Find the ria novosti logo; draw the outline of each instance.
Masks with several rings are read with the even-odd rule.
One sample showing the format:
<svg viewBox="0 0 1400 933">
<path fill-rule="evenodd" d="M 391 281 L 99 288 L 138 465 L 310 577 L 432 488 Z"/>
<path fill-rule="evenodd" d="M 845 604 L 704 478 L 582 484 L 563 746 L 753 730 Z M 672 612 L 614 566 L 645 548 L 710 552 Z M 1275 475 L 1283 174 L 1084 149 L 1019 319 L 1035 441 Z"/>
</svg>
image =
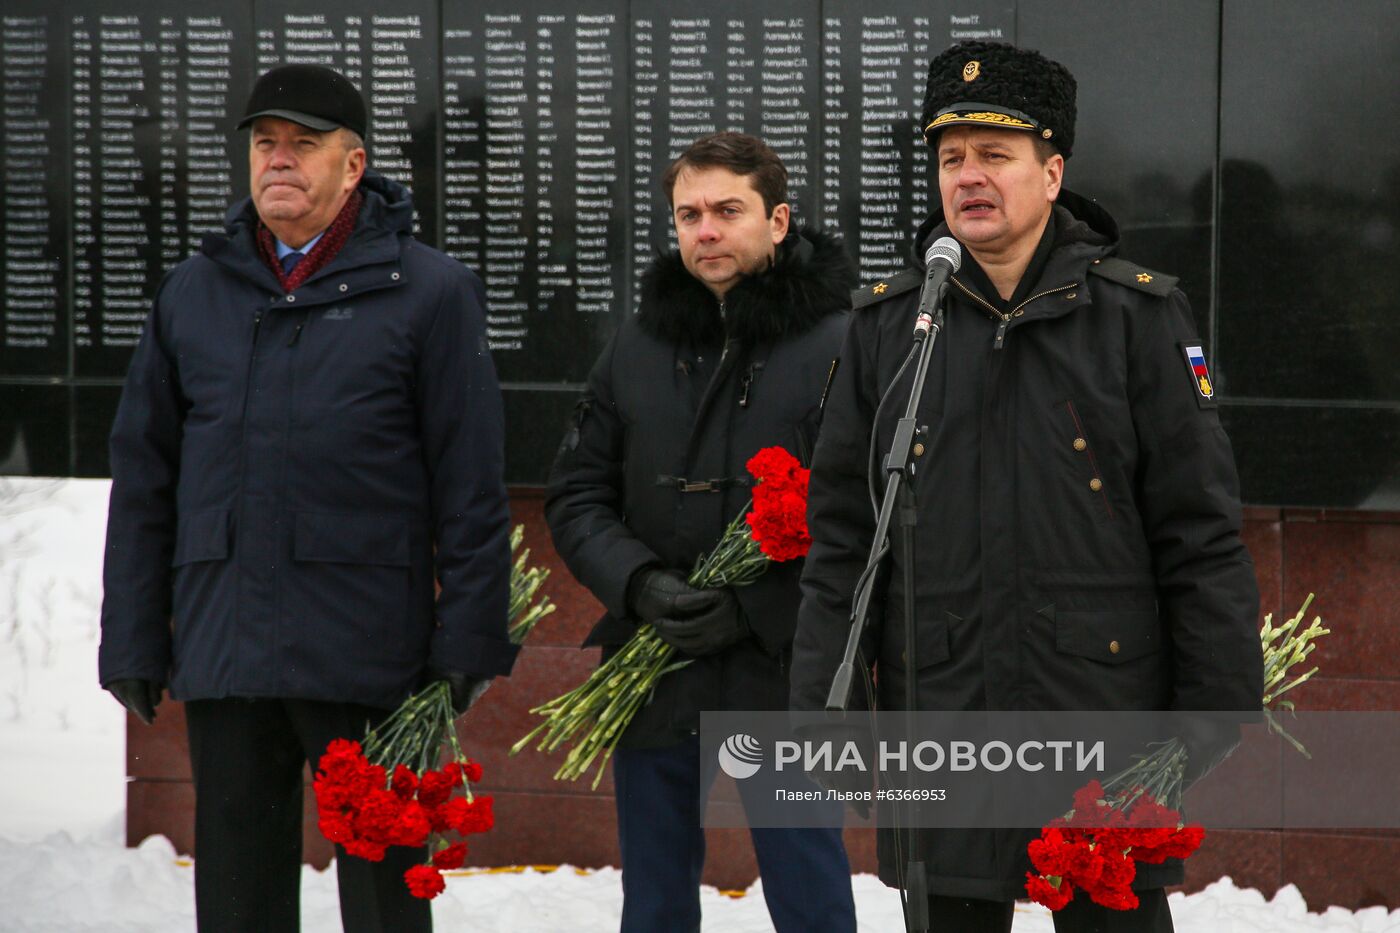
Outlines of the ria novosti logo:
<svg viewBox="0 0 1400 933">
<path fill-rule="evenodd" d="M 718 751 L 718 759 L 721 769 L 730 777 L 737 780 L 749 778 L 760 769 L 763 759 L 763 749 L 758 740 L 748 734 L 738 733 L 731 736 L 723 742 Z"/>
</svg>

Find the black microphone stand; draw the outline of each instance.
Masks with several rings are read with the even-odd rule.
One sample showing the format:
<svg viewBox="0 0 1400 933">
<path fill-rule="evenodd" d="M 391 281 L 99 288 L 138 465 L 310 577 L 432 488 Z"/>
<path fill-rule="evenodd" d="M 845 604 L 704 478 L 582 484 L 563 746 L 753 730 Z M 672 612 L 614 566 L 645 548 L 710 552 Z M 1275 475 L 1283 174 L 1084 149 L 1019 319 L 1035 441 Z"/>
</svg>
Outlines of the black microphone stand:
<svg viewBox="0 0 1400 933">
<path fill-rule="evenodd" d="M 903 417 L 898 422 L 884 467 L 888 479 L 880 504 L 869 557 L 855 595 L 851 626 L 842 662 L 837 668 L 825 707 L 830 713 L 847 711 L 854 681 L 857 652 L 868 621 L 869 607 L 877 577 L 876 569 L 886 552 L 890 524 L 897 508 L 904 559 L 903 576 L 904 593 L 906 738 L 913 738 L 917 699 L 917 665 L 915 609 L 915 567 L 914 554 L 917 505 L 911 481 L 914 473 L 913 446 L 919 431 L 915 420 L 936 338 L 944 326 L 944 299 L 948 284 L 946 279 L 940 287 L 928 330 L 916 328 L 915 351 L 919 354 L 910 394 Z M 918 830 L 919 803 L 911 793 L 907 812 L 911 843 L 906 873 L 905 926 L 907 933 L 927 933 L 929 928 L 927 880 L 923 852 L 923 835 Z"/>
</svg>

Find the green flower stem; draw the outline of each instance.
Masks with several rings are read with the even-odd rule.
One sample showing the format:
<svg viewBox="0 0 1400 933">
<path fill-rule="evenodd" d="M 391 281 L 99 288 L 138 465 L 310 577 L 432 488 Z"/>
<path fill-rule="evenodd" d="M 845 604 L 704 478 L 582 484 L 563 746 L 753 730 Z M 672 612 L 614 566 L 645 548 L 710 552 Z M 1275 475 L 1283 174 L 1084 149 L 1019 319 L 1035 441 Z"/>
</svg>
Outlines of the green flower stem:
<svg viewBox="0 0 1400 933">
<path fill-rule="evenodd" d="M 395 765 L 403 764 L 420 773 L 436 765 L 444 742 L 450 742 L 458 753 L 449 685 L 442 680 L 430 684 L 404 702 L 389 718 L 366 734 L 362 747 L 367 759 L 384 767 L 391 773 Z"/>
<path fill-rule="evenodd" d="M 1150 743 L 1148 754 L 1133 756 L 1134 763 L 1106 780 L 1103 785 L 1109 805 L 1126 812 L 1144 793 L 1160 804 L 1179 811 L 1187 753 L 1184 745 L 1177 737 L 1166 741 Z"/>
<path fill-rule="evenodd" d="M 578 686 L 530 710 L 543 719 L 511 748 L 512 756 L 533 743 L 539 751 L 552 752 L 572 742 L 554 778 L 576 780 L 598 763 L 592 786 L 597 787 L 619 739 L 639 710 L 649 702 L 661 677 L 689 664 L 689 660 L 675 660 L 675 650 L 655 636 L 650 625 L 642 625 L 631 639 Z M 769 561 L 750 534 L 747 519 L 750 503 L 746 504 L 726 528 L 716 547 L 698 560 L 687 581 L 697 588 L 739 586 L 754 582 L 767 568 Z"/>
</svg>

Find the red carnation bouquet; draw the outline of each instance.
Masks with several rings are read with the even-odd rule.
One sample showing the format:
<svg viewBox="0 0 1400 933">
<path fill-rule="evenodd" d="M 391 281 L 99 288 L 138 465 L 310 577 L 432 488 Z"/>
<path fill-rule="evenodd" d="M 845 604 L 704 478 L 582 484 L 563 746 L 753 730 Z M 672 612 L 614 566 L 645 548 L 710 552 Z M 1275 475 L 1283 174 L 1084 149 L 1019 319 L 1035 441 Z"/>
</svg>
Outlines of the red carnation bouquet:
<svg viewBox="0 0 1400 933">
<path fill-rule="evenodd" d="M 1043 828 L 1040 838 L 1028 844 L 1028 854 L 1038 874 L 1027 873 L 1026 889 L 1030 898 L 1056 912 L 1067 905 L 1078 890 L 1105 907 L 1121 910 L 1135 909 L 1140 901 L 1130 888 L 1138 863 L 1159 864 L 1169 858 L 1185 859 L 1195 852 L 1205 838 L 1204 828 L 1182 824 L 1179 812 L 1187 755 L 1185 745 L 1178 737 L 1157 743 L 1104 785 L 1094 780 L 1075 794 L 1073 809 Z M 1284 730 L 1274 714 L 1294 708 L 1291 701 L 1279 697 L 1308 680 L 1318 668 L 1293 677 L 1290 669 L 1305 660 L 1316 647 L 1316 640 L 1330 633 L 1317 617 L 1305 630 L 1299 626 L 1314 598 L 1310 593 L 1297 614 L 1279 626 L 1272 625 L 1272 614 L 1266 614 L 1260 636 L 1264 659 L 1264 694 L 1261 705 L 1270 728 L 1306 756 L 1308 751 Z"/>
<path fill-rule="evenodd" d="M 1028 854 L 1039 875 L 1028 873 L 1026 889 L 1031 899 L 1055 911 L 1067 905 L 1078 890 L 1098 904 L 1123 911 L 1138 907 L 1138 897 L 1131 889 L 1138 863 L 1160 864 L 1168 858 L 1186 858 L 1195 851 L 1205 836 L 1200 826 L 1181 826 L 1178 812 L 1161 805 L 1139 787 L 1126 788 L 1116 793 L 1107 792 L 1099 781 L 1092 781 L 1074 795 L 1074 809 L 1042 829 L 1041 837 L 1028 844 Z"/>
<path fill-rule="evenodd" d="M 660 677 L 691 662 L 675 659 L 676 650 L 655 636 L 650 625 L 642 625 L 632 639 L 577 687 L 531 710 L 544 720 L 514 745 L 512 755 L 540 736 L 539 751 L 553 751 L 577 737 L 554 778 L 576 780 L 602 755 L 592 786 L 596 789 L 614 747 L 632 718 L 645 705 Z M 783 447 L 767 447 L 757 452 L 745 465 L 757 482 L 752 499 L 727 526 L 714 550 L 699 559 L 687 582 L 702 589 L 746 585 L 759 578 L 770 563 L 804 557 L 812 544 L 806 523 L 809 472 Z"/>
<path fill-rule="evenodd" d="M 482 779 L 482 766 L 467 758 L 458 741 L 450 687 L 446 681 L 436 681 L 408 699 L 376 728 L 368 731 L 362 743 L 341 738 L 331 742 L 319 762 L 313 785 L 317 805 L 319 829 L 326 838 L 345 847 L 347 855 L 380 862 L 391 844 L 417 848 L 429 844 L 429 860 L 406 871 L 405 881 L 412 895 L 430 900 L 446 888 L 441 872 L 462 868 L 467 854 L 466 841 L 449 841 L 448 833 L 464 836 L 488 831 L 494 826 L 493 797 L 473 794 L 472 785 Z M 519 645 L 536 624 L 555 609 L 549 597 L 538 592 L 549 572 L 528 565 L 529 550 L 520 551 L 524 526 L 516 526 L 509 540 L 514 559 L 510 580 L 509 638 Z M 441 768 L 434 769 L 446 750 L 448 760 Z"/>
<path fill-rule="evenodd" d="M 391 845 L 420 847 L 432 841 L 429 861 L 408 869 L 404 879 L 413 896 L 432 899 L 446 888 L 440 872 L 462 867 L 467 853 L 465 841 L 449 842 L 445 835 L 450 832 L 463 836 L 490 830 L 494 824 L 491 796 L 472 794 L 471 784 L 481 779 L 482 768 L 462 754 L 452 723 L 450 691 L 446 697 L 446 721 L 444 725 L 437 693 L 447 690 L 441 681 L 411 699 L 421 717 L 417 735 L 368 733 L 364 744 L 340 738 L 331 742 L 321 760 L 313 784 L 317 803 L 319 828 L 325 837 L 343 846 L 348 855 L 380 862 Z M 420 755 L 425 734 L 445 727 L 453 750 L 452 759 L 438 771 L 425 766 Z M 412 727 L 408 717 L 385 723 L 391 730 Z M 405 764 L 401 752 L 420 760 Z"/>
</svg>

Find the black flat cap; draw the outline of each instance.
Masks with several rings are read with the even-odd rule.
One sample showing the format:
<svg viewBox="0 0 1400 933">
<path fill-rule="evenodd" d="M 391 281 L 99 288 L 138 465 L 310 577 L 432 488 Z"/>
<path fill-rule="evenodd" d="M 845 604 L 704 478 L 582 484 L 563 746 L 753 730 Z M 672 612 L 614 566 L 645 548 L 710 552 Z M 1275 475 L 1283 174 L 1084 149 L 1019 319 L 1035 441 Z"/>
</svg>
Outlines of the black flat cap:
<svg viewBox="0 0 1400 933">
<path fill-rule="evenodd" d="M 326 132 L 343 127 L 356 132 L 363 140 L 367 129 L 367 114 L 364 100 L 354 85 L 345 77 L 331 69 L 316 65 L 296 64 L 275 68 L 262 75 L 256 82 L 249 97 L 244 116 L 236 128 L 241 130 L 260 117 L 267 116 L 288 120 L 321 132 Z"/>
<path fill-rule="evenodd" d="M 935 146 L 943 128 L 954 125 L 976 125 L 1028 131 L 1050 142 L 1065 158 L 1071 156 L 1076 114 L 1076 81 L 1064 66 L 1046 58 L 1038 52 L 1002 43 L 971 41 L 955 45 L 931 60 L 920 122 L 927 144 Z"/>
</svg>

